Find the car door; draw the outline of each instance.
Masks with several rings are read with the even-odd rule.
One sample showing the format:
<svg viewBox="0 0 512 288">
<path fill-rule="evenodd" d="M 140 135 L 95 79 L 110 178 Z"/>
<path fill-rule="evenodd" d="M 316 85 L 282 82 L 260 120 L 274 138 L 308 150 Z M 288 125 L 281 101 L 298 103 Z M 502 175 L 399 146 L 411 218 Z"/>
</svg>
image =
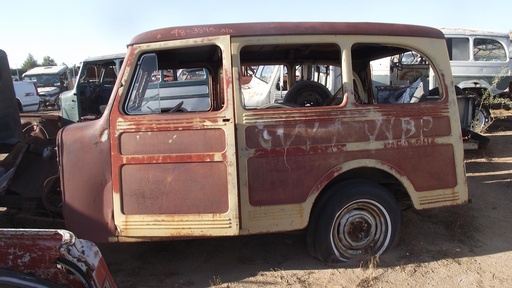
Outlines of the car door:
<svg viewBox="0 0 512 288">
<path fill-rule="evenodd" d="M 184 111 L 177 108 L 179 101 L 167 107 L 171 101 L 160 101 L 157 106 L 147 105 L 148 101 L 158 101 L 173 95 L 163 95 L 172 89 L 159 89 L 158 71 L 163 71 L 160 63 L 165 61 L 159 58 L 167 57 L 166 61 L 170 63 L 175 57 L 171 55 L 198 50 L 197 57 L 203 57 L 201 45 L 224 54 L 219 63 L 224 67 L 230 67 L 229 37 L 217 37 L 195 42 L 200 44 L 178 41 L 172 42 L 168 50 L 150 54 L 151 45 L 133 48 L 137 51 L 131 65 L 137 65 L 136 69 L 129 69 L 124 83 L 130 83 L 126 97 L 117 97 L 115 103 L 110 115 L 110 129 L 112 138 L 111 153 L 114 200 L 114 218 L 119 237 L 147 237 L 168 238 L 196 236 L 232 235 L 238 233 L 238 212 L 235 138 L 231 90 L 218 87 L 226 85 L 224 79 L 233 79 L 230 70 L 219 68 L 214 79 L 210 78 L 210 109 L 205 111 Z M 220 107 L 214 103 L 223 103 Z"/>
</svg>

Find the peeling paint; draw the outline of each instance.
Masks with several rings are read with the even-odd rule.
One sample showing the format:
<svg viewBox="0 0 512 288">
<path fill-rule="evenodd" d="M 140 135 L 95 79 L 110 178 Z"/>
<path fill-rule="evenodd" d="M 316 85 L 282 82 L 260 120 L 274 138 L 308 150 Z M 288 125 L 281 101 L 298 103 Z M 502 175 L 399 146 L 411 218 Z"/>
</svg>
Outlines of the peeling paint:
<svg viewBox="0 0 512 288">
<path fill-rule="evenodd" d="M 101 142 L 105 142 L 108 141 L 108 130 L 105 129 L 101 134 L 100 139 Z"/>
<path fill-rule="evenodd" d="M 93 287 L 102 287 L 107 280 L 115 288 L 112 277 L 98 248 L 91 242 L 75 238 L 71 232 L 64 230 L 40 229 L 0 229 L 0 241 L 5 249 L 0 250 L 0 269 L 6 269 L 35 276 L 68 287 L 84 287 L 85 284 L 82 279 L 88 282 Z M 81 274 L 75 274 L 78 267 Z M 68 267 L 69 263 L 73 263 L 73 267 Z"/>
</svg>

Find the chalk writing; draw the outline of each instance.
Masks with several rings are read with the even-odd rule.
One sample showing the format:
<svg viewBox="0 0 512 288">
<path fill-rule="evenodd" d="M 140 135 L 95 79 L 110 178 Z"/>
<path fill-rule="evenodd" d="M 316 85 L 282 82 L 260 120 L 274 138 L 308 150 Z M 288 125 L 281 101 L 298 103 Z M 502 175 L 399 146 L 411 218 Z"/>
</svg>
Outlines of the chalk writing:
<svg viewBox="0 0 512 288">
<path fill-rule="evenodd" d="M 303 123 L 291 127 L 275 126 L 267 126 L 259 124 L 254 132 L 258 135 L 259 146 L 268 149 L 275 147 L 282 147 L 286 149 L 291 146 L 293 141 L 297 140 L 296 145 L 303 146 L 308 150 L 312 142 L 320 145 L 333 145 L 349 142 L 359 142 L 363 141 L 374 142 L 378 140 L 392 142 L 396 141 L 403 142 L 402 144 L 384 144 L 390 147 L 399 145 L 403 146 L 420 145 L 430 144 L 433 140 L 424 138 L 425 132 L 430 131 L 433 127 L 433 117 L 412 118 L 405 117 L 403 118 L 394 118 L 383 120 L 382 119 L 357 122 L 348 122 L 336 121 L 328 125 L 320 127 L 319 123 L 307 125 Z"/>
<path fill-rule="evenodd" d="M 196 35 L 217 34 L 227 34 L 232 33 L 235 31 L 232 29 L 226 28 L 216 29 L 218 28 L 209 27 L 205 26 L 207 27 L 195 27 L 187 29 L 180 28 L 178 29 L 171 30 L 171 34 L 177 37 L 196 36 Z"/>
</svg>

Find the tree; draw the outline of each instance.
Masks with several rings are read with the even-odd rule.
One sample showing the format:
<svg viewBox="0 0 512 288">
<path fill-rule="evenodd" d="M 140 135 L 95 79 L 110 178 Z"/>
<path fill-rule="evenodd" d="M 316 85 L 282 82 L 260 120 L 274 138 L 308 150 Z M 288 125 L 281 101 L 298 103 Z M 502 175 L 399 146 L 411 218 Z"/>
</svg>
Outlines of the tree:
<svg viewBox="0 0 512 288">
<path fill-rule="evenodd" d="M 54 59 L 53 60 L 50 56 L 47 56 L 43 57 L 43 60 L 41 64 L 43 66 L 57 66 L 57 64 Z"/>
<path fill-rule="evenodd" d="M 22 70 L 28 70 L 30 69 L 38 66 L 38 64 L 37 62 L 32 55 L 32 54 L 29 53 L 27 58 L 26 59 L 23 63 L 21 67 Z"/>
</svg>

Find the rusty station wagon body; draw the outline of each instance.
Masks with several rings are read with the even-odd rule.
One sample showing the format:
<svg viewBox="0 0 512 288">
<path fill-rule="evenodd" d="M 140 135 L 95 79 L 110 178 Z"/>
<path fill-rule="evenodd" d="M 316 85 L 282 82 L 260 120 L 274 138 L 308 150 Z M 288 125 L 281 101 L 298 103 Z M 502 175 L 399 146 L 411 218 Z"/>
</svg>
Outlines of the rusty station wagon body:
<svg viewBox="0 0 512 288">
<path fill-rule="evenodd" d="M 65 225 L 79 237 L 95 241 L 148 241 L 180 238 L 226 236 L 287 231 L 307 229 L 308 248 L 313 256 L 325 261 L 345 261 L 361 253 L 382 254 L 398 239 L 402 207 L 422 209 L 467 203 L 468 199 L 461 134 L 455 92 L 444 35 L 439 30 L 427 27 L 376 23 L 247 23 L 165 28 L 140 34 L 131 41 L 122 67 L 104 114 L 98 120 L 68 125 L 57 136 Z M 428 89 L 429 79 L 399 87 L 389 82 L 387 89 L 376 89 L 371 78 L 370 61 L 403 53 L 414 50 L 429 60 L 431 74 L 440 86 Z M 183 98 L 200 98 L 195 94 L 176 96 L 161 86 L 154 76 L 182 69 L 207 69 L 209 108 L 196 111 L 183 106 Z M 267 97 L 260 107 L 245 106 L 242 71 L 264 65 L 285 65 L 287 74 L 280 77 L 280 87 L 286 87 L 286 94 L 278 99 L 252 93 L 250 97 Z M 377 90 L 390 91 L 406 87 L 392 97 L 377 96 Z"/>
</svg>

